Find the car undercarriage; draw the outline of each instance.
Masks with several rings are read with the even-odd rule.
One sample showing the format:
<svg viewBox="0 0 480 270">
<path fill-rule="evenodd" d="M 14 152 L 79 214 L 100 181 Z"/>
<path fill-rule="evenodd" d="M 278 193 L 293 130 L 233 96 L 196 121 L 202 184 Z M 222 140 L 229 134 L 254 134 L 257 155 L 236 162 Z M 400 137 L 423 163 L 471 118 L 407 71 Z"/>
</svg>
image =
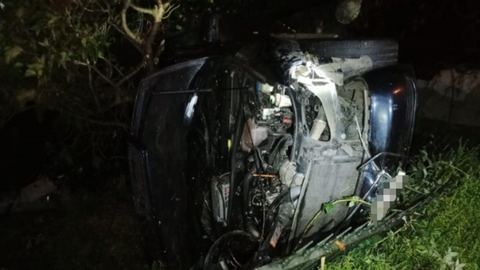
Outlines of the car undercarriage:
<svg viewBox="0 0 480 270">
<path fill-rule="evenodd" d="M 396 59 L 379 57 L 378 50 L 394 43 L 387 41 L 332 40 L 298 41 L 272 38 L 260 47 L 247 45 L 233 53 L 210 55 L 170 66 L 143 80 L 137 97 L 131 134 L 130 159 L 136 211 L 142 219 L 151 249 L 164 258 L 170 269 L 271 269 L 278 259 L 291 256 L 335 237 L 347 235 L 367 222 L 375 223 L 384 217 L 402 185 L 400 165 L 408 153 L 412 135 L 416 103 L 416 96 L 413 71 L 408 67 L 396 65 Z"/>
</svg>

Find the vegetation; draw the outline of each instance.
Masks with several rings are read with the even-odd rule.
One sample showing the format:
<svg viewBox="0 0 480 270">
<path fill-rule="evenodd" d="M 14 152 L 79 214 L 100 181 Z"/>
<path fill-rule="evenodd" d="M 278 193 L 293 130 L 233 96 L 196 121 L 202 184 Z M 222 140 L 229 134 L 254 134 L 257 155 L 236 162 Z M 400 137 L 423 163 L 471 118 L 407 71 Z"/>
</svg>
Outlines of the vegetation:
<svg viewBox="0 0 480 270">
<path fill-rule="evenodd" d="M 480 216 L 478 212 L 480 208 L 480 171 L 478 167 L 480 160 L 478 149 L 469 149 L 462 146 L 455 150 L 449 151 L 445 154 L 430 158 L 423 152 L 413 168 L 414 176 L 405 195 L 412 198 L 422 193 L 427 193 L 436 197 L 422 212 L 406 221 L 405 225 L 397 231 L 391 232 L 385 237 L 378 236 L 368 240 L 348 254 L 331 263 L 326 265 L 326 269 L 434 269 L 480 269 L 480 246 L 477 235 L 480 230 Z"/>
<path fill-rule="evenodd" d="M 116 163 L 119 158 L 124 162 L 125 139 L 138 79 L 154 71 L 161 58 L 166 39 L 172 33 L 199 25 L 201 14 L 212 9 L 225 14 L 240 13 L 253 17 L 263 16 L 265 12 L 284 14 L 286 10 L 299 11 L 302 6 L 292 8 L 290 1 L 237 1 L 190 0 L 174 1 L 148 0 L 46 0 L 0 1 L 0 129 L 22 112 L 33 110 L 41 122 L 46 112 L 53 111 L 56 115 L 58 137 L 54 149 L 55 161 L 49 166 L 67 166 L 69 172 L 81 155 L 97 172 L 103 171 L 102 179 L 115 179 L 125 186 L 126 176 L 113 177 L 104 166 L 116 166 L 125 174 L 125 163 Z M 477 168 L 480 161 L 478 150 L 461 147 L 454 151 L 443 150 L 443 155 L 429 157 L 424 151 L 412 167 L 413 179 L 402 200 L 406 202 L 428 194 L 437 197 L 424 211 L 406 221 L 405 226 L 387 235 L 372 238 L 341 258 L 326 265 L 328 269 L 480 269 L 480 246 L 477 235 L 480 230 L 480 172 Z M 48 261 L 44 267 L 84 269 L 136 269 L 144 267 L 138 228 L 130 213 L 123 219 L 117 217 L 118 205 L 109 206 L 106 202 L 115 201 L 109 197 L 105 201 L 97 202 L 81 211 L 69 211 L 67 215 L 48 219 L 41 217 L 25 217 L 24 226 L 14 216 L 9 227 L 3 226 L 1 243 L 2 253 L 13 259 L 9 263 L 33 258 L 32 263 Z M 430 20 L 457 27 L 448 33 L 454 38 L 444 39 L 444 33 L 438 35 L 442 41 L 432 40 L 436 48 L 447 40 L 456 43 L 446 45 L 464 50 L 463 43 L 476 44 L 474 31 L 478 18 L 474 0 L 459 6 L 453 1 L 446 1 L 443 8 L 418 0 L 418 15 L 404 16 L 403 20 L 413 20 L 408 24 L 398 24 L 396 32 L 415 31 Z M 398 7 L 391 8 L 389 12 L 376 12 L 384 1 L 370 1 L 370 15 L 364 12 L 350 30 L 373 35 L 392 34 L 392 28 L 385 25 L 392 12 L 398 14 Z M 306 23 L 303 29 L 311 30 L 324 22 L 315 22 L 312 29 L 310 20 L 298 14 L 289 19 L 297 24 Z M 464 14 L 461 28 L 451 22 L 460 22 L 458 14 Z M 395 1 L 410 8 L 411 1 Z M 319 14 L 313 9 L 311 19 Z M 434 59 L 438 62 L 438 54 L 431 54 Z M 422 55 L 419 61 L 427 63 Z M 446 20 L 442 13 L 450 14 Z M 419 47 L 416 38 L 414 49 Z M 122 206 L 131 212 L 130 206 Z M 458 42 L 462 36 L 464 43 Z"/>
<path fill-rule="evenodd" d="M 374 237 L 362 243 L 352 251 L 333 262 L 327 262 L 323 269 L 331 270 L 368 269 L 374 270 L 393 269 L 480 269 L 480 246 L 477 235 L 480 230 L 480 216 L 477 211 L 480 207 L 480 172 L 477 168 L 480 161 L 479 149 L 470 149 L 462 146 L 454 150 L 443 150 L 448 153 L 430 158 L 424 151 L 417 159 L 411 170 L 414 174 L 403 200 L 417 199 L 428 193 L 436 197 L 424 210 L 409 218 L 403 227 L 386 235 Z M 110 194 L 93 199 L 80 198 L 72 200 L 65 212 L 25 216 L 11 216 L 4 220 L 1 231 L 5 237 L 0 238 L 0 249 L 9 259 L 4 262 L 3 268 L 21 260 L 26 268 L 41 266 L 63 269 L 150 269 L 145 262 L 143 255 L 140 230 L 135 220 L 132 207 L 129 203 Z M 156 262 L 151 269 L 163 269 L 161 262 Z"/>
<path fill-rule="evenodd" d="M 181 1 L 157 0 L 26 0 L 22 1 L 0 1 L 0 91 L 0 131 L 4 130 L 11 120 L 28 113 L 35 115 L 39 122 L 53 126 L 47 146 L 42 146 L 49 156 L 48 161 L 42 160 L 49 168 L 37 173 L 47 174 L 53 177 L 88 167 L 89 172 L 87 177 L 100 179 L 112 179 L 112 174 L 126 173 L 126 142 L 137 86 L 140 79 L 154 72 L 161 64 L 161 56 L 165 46 L 165 40 L 173 33 L 200 25 L 200 17 L 214 5 L 211 1 L 185 0 Z"/>
<path fill-rule="evenodd" d="M 45 1 L 28 0 L 24 1 L 2 1 L 0 11 L 0 95 L 0 130 L 14 118 L 24 113 L 35 114 L 39 122 L 45 122 L 53 127 L 44 151 L 48 152 L 48 162 L 42 160 L 48 168 L 36 173 L 49 174 L 53 177 L 86 167 L 91 173 L 87 177 L 101 179 L 112 178 L 111 172 L 126 174 L 125 146 L 138 79 L 154 71 L 163 47 L 163 36 L 169 24 L 164 23 L 179 7 L 178 3 L 159 0 L 133 2 L 129 0 L 53 0 Z"/>
</svg>

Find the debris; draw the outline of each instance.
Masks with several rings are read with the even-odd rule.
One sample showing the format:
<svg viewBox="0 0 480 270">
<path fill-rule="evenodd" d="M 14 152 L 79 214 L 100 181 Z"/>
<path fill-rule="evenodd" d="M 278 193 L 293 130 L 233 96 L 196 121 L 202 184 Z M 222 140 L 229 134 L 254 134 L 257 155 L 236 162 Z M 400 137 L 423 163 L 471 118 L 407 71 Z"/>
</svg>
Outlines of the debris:
<svg viewBox="0 0 480 270">
<path fill-rule="evenodd" d="M 336 240 L 335 243 L 341 251 L 345 251 L 346 249 L 346 244 L 340 241 L 341 240 Z M 323 258 L 325 258 L 324 256 Z"/>
<path fill-rule="evenodd" d="M 39 176 L 37 180 L 21 189 L 18 193 L 15 194 L 13 193 L 6 197 L 7 199 L 0 201 L 0 213 L 5 214 L 15 212 L 19 212 L 34 211 L 43 210 L 46 208 L 50 208 L 52 202 L 48 196 L 48 200 L 45 200 L 44 204 L 35 203 L 35 205 L 31 204 L 34 202 L 38 202 L 38 200 L 54 192 L 57 188 L 54 184 L 52 180 L 45 176 Z"/>
<path fill-rule="evenodd" d="M 33 202 L 42 197 L 47 195 L 56 190 L 56 186 L 54 184 L 49 178 L 44 176 L 40 176 L 36 181 L 25 187 L 21 190 L 15 201 L 14 207 L 19 205 L 28 203 Z"/>
<path fill-rule="evenodd" d="M 478 118 L 480 111 L 478 104 L 480 100 L 480 70 L 466 70 L 462 71 L 455 69 L 449 69 L 441 71 L 430 80 L 417 80 L 417 87 L 421 90 L 419 91 L 420 103 L 419 110 L 422 117 L 429 119 L 437 120 L 465 126 L 480 126 L 480 118 Z"/>
<path fill-rule="evenodd" d="M 419 88 L 426 88 L 434 90 L 441 95 L 450 98 L 452 98 L 457 101 L 464 101 L 469 93 L 475 96 L 480 96 L 480 70 L 475 70 L 459 71 L 455 69 L 449 69 L 447 70 L 442 70 L 429 81 L 425 81 L 421 80 L 417 81 Z"/>
<path fill-rule="evenodd" d="M 324 255 L 321 259 L 321 270 L 324 270 L 325 268 L 325 264 L 326 258 Z"/>
</svg>

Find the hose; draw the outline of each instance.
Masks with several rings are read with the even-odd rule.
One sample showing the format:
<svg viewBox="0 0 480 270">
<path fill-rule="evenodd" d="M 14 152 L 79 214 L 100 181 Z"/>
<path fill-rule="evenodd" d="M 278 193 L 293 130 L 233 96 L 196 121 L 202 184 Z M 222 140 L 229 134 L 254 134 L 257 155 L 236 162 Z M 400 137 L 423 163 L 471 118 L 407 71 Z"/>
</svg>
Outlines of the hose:
<svg viewBox="0 0 480 270">
<path fill-rule="evenodd" d="M 276 132 L 272 131 L 269 128 L 268 132 L 268 136 L 269 135 L 273 137 L 281 137 L 287 134 L 287 133 L 280 132 Z"/>
<path fill-rule="evenodd" d="M 255 174 L 257 170 L 255 166 L 251 169 L 251 171 L 247 173 L 243 181 L 243 211 L 245 222 L 245 226 L 247 230 L 254 238 L 258 238 L 260 237 L 260 233 L 253 222 L 253 220 L 249 213 L 251 205 L 250 204 L 250 192 L 253 179 L 254 179 L 253 174 Z"/>
<path fill-rule="evenodd" d="M 270 208 L 266 216 L 267 218 L 267 223 L 271 223 L 273 218 L 274 213 L 277 209 L 285 200 L 289 198 L 289 196 L 288 196 L 290 192 L 288 189 L 277 196 L 272 203 L 271 202 Z"/>
<path fill-rule="evenodd" d="M 314 119 L 312 127 L 310 133 L 310 138 L 314 139 L 315 140 L 319 140 L 327 124 L 325 114 L 323 107 L 321 107 L 316 118 L 317 119 Z"/>
<path fill-rule="evenodd" d="M 203 267 L 204 270 L 209 270 L 213 252 L 220 244 L 224 240 L 229 238 L 229 237 L 237 235 L 246 237 L 253 242 L 253 240 L 250 234 L 246 232 L 240 230 L 236 230 L 227 233 L 218 238 L 212 245 L 209 250 L 205 258 L 204 264 Z"/>
<path fill-rule="evenodd" d="M 272 166 L 274 166 L 274 170 L 278 170 L 279 168 L 278 166 L 283 159 L 283 155 L 281 155 L 288 147 L 292 146 L 293 149 L 293 145 L 294 146 L 292 138 L 289 134 L 286 134 L 286 135 L 280 138 L 274 148 L 270 154 L 268 161 L 268 163 Z"/>
<path fill-rule="evenodd" d="M 296 100 L 291 87 L 290 88 L 286 88 L 286 91 L 288 95 L 292 102 L 292 106 L 294 115 L 293 116 L 294 121 L 294 125 L 293 142 L 297 142 L 298 138 L 298 135 L 300 131 L 299 123 L 298 119 L 299 115 L 298 114 Z M 297 143 L 294 143 L 292 145 L 292 150 L 290 156 L 290 161 L 294 161 L 296 158 L 296 148 Z"/>
<path fill-rule="evenodd" d="M 237 150 L 245 121 L 245 116 L 243 110 L 243 108 L 240 104 L 239 106 L 236 119 L 236 124 L 235 131 L 233 139 L 233 144 L 231 150 L 231 161 L 230 186 L 230 191 L 235 191 L 235 186 L 236 164 L 236 158 Z M 227 209 L 227 221 L 230 226 L 232 226 L 233 209 L 233 205 L 235 192 L 229 192 L 229 199 Z"/>
</svg>

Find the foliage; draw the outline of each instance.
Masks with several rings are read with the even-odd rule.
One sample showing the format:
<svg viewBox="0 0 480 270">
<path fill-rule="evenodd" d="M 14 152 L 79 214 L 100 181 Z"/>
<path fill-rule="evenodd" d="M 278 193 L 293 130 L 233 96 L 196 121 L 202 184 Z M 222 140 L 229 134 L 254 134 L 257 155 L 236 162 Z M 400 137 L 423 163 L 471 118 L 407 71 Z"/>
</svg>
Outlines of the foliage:
<svg viewBox="0 0 480 270">
<path fill-rule="evenodd" d="M 0 78 L 4 83 L 2 89 L 5 101 L 16 103 L 10 106 L 13 111 L 23 108 L 28 102 L 57 109 L 61 105 L 57 103 L 68 104 L 67 109 L 72 104 L 83 106 L 85 111 L 99 112 L 101 107 L 110 107 L 131 99 L 134 92 L 126 89 L 119 89 L 120 85 L 126 82 L 146 64 L 138 60 L 142 65 L 133 69 L 121 63 L 118 52 L 114 50 L 115 46 L 122 46 L 123 41 L 122 36 L 128 36 L 125 31 L 136 36 L 139 29 L 130 30 L 128 25 L 135 15 L 127 17 L 126 11 L 118 12 L 121 3 L 117 0 L 92 0 L 42 1 L 28 0 L 26 1 L 13 1 L 5 4 L 3 15 L 0 20 L 0 53 Z M 149 38 L 155 38 L 156 33 L 150 31 Z M 133 56 L 135 48 L 128 48 Z M 148 46 L 146 42 L 134 45 Z M 82 112 L 77 114 L 85 117 L 89 116 Z M 77 105 L 71 112 L 80 110 Z M 123 31 L 122 27 L 128 30 Z"/>
<path fill-rule="evenodd" d="M 327 269 L 471 269 L 480 269 L 480 246 L 476 235 L 480 228 L 480 216 L 477 211 L 480 207 L 480 184 L 480 172 L 477 167 L 480 160 L 478 149 L 468 149 L 462 146 L 457 149 L 431 158 L 424 152 L 417 159 L 413 168 L 414 177 L 409 185 L 411 199 L 418 195 L 418 191 L 431 194 L 436 197 L 423 212 L 416 215 L 406 222 L 405 226 L 394 232 L 390 232 L 385 238 L 375 237 L 363 243 L 349 254 L 344 256 L 337 261 L 327 265 Z M 437 188 L 445 184 L 442 189 Z M 420 188 L 420 190 L 411 191 Z"/>
<path fill-rule="evenodd" d="M 118 59 L 109 51 L 110 44 L 116 40 L 111 30 L 116 17 L 111 8 L 117 3 L 113 0 L 91 0 L 43 1 L 28 0 L 6 2 L 0 22 L 0 79 L 3 83 L 0 87 L 1 102 L 6 105 L 0 109 L 0 128 L 17 114 L 34 106 L 41 119 L 45 110 L 58 111 L 63 119 L 62 129 L 58 131 L 66 136 L 73 134 L 99 134 L 92 130 L 94 124 L 122 127 L 121 121 L 114 118 L 108 110 L 118 104 L 132 99 L 123 92 L 107 88 L 92 70 L 104 67 L 113 70 Z M 99 67 L 87 68 L 77 65 L 77 63 L 90 63 Z"/>
<path fill-rule="evenodd" d="M 110 30 L 114 15 L 110 13 L 109 6 L 115 3 L 106 1 L 79 0 L 55 1 L 40 1 L 29 0 L 25 1 L 14 1 L 5 3 L 4 11 L 0 20 L 1 42 L 0 47 L 3 53 L 0 55 L 2 64 L 2 71 L 17 76 L 1 76 L 10 82 L 5 85 L 16 86 L 11 80 L 21 78 L 20 86 L 40 87 L 45 86 L 54 75 L 60 72 L 67 76 L 65 82 L 72 82 L 75 72 L 61 72 L 60 67 L 64 70 L 72 68 L 69 64 L 74 60 L 79 61 L 96 63 L 100 58 L 104 58 L 107 49 L 111 41 Z M 22 79 L 31 77 L 36 78 L 36 85 L 32 85 L 32 80 Z"/>
<path fill-rule="evenodd" d="M 52 148 L 56 154 L 56 160 L 50 167 L 72 166 L 80 160 L 91 160 L 90 166 L 99 171 L 109 161 L 120 158 L 124 160 L 125 138 L 129 125 L 136 84 L 134 76 L 138 74 L 144 75 L 154 71 L 155 58 L 148 54 L 154 49 L 156 57 L 163 51 L 163 43 L 159 35 L 162 31 L 162 20 L 169 16 L 179 6 L 158 0 L 140 1 L 141 7 L 128 0 L 52 0 L 45 1 L 28 0 L 3 2 L 0 11 L 0 90 L 0 128 L 17 115 L 32 108 L 37 113 L 39 121 L 43 120 L 45 111 L 55 112 L 55 131 L 58 135 L 56 143 Z"/>
<path fill-rule="evenodd" d="M 349 207 L 353 207 L 357 203 L 365 205 L 371 206 L 371 203 L 365 201 L 360 198 L 361 197 L 355 196 L 351 196 L 353 197 L 348 197 L 336 200 L 322 204 L 321 208 L 320 209 L 309 222 L 302 233 L 302 235 L 300 239 L 303 239 L 308 231 L 311 229 L 315 222 L 324 211 L 326 215 L 327 214 L 333 210 L 336 204 L 348 202 Z M 296 250 L 301 245 L 302 241 L 303 240 L 300 240 L 295 249 Z"/>
</svg>

